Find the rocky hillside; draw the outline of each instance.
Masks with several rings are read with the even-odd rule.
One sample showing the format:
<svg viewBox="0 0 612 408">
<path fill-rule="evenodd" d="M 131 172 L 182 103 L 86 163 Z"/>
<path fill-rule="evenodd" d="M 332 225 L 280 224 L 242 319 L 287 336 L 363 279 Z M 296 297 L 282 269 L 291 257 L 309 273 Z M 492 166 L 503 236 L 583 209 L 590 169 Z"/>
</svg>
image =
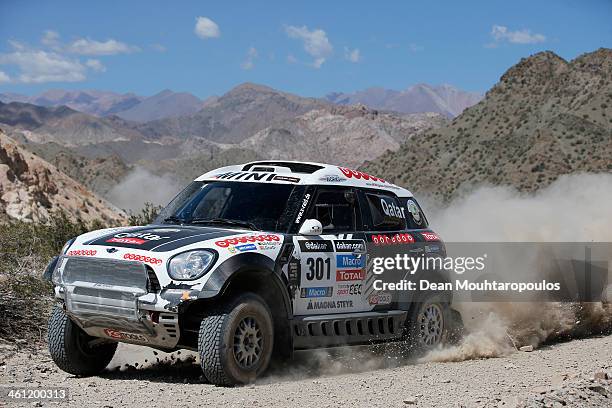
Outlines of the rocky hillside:
<svg viewBox="0 0 612 408">
<path fill-rule="evenodd" d="M 451 118 L 457 116 L 467 108 L 482 100 L 482 94 L 464 91 L 450 85 L 433 86 L 426 84 L 418 84 L 401 91 L 379 88 L 370 88 L 348 94 L 344 93 L 332 93 L 326 96 L 327 100 L 337 104 L 346 105 L 363 104 L 369 107 L 376 109 L 407 113 L 436 112 Z"/>
<path fill-rule="evenodd" d="M 97 219 L 110 223 L 117 223 L 123 220 L 125 215 L 104 200 L 89 191 L 81 184 L 68 177 L 52 165 L 22 148 L 13 140 L 0 130 L 0 214 L 20 220 L 37 221 L 45 221 L 54 211 L 63 210 L 71 217 L 80 218 L 88 222 Z"/>
<path fill-rule="evenodd" d="M 409 140 L 415 134 L 445 124 L 446 119 L 438 114 L 419 114 L 400 116 L 369 109 L 361 105 L 359 106 L 337 106 L 313 110 L 297 117 L 283 121 L 260 131 L 240 144 L 241 147 L 255 151 L 261 156 L 270 159 L 280 159 L 301 160 L 334 163 L 350 166 L 359 166 L 366 160 L 374 159 L 388 150 L 397 150 L 402 142 Z"/>
<path fill-rule="evenodd" d="M 142 136 L 123 120 L 117 117 L 100 118 L 73 110 L 65 106 L 55 107 L 44 107 L 26 103 L 14 102 L 6 104 L 0 102 L 0 122 L 14 129 L 32 132 L 28 138 L 35 142 L 55 142 L 69 146 L 82 145 L 110 141 L 142 139 Z"/>
<path fill-rule="evenodd" d="M 569 62 L 550 52 L 542 52 L 522 60 L 506 72 L 480 103 L 468 109 L 446 127 L 425 132 L 414 137 L 396 152 L 389 152 L 362 167 L 367 171 L 387 178 L 420 193 L 430 193 L 439 198 L 448 199 L 464 189 L 477 184 L 511 185 L 522 191 L 532 191 L 549 184 L 562 174 L 578 172 L 612 172 L 612 49 L 602 49 L 585 54 Z"/>
<path fill-rule="evenodd" d="M 200 110 L 203 106 L 203 102 L 200 99 L 189 93 L 179 93 L 168 90 L 163 90 L 157 94 L 144 99 L 139 103 L 128 109 L 118 112 L 117 116 L 127 120 L 142 122 L 172 117 L 178 117 L 193 114 Z"/>
</svg>

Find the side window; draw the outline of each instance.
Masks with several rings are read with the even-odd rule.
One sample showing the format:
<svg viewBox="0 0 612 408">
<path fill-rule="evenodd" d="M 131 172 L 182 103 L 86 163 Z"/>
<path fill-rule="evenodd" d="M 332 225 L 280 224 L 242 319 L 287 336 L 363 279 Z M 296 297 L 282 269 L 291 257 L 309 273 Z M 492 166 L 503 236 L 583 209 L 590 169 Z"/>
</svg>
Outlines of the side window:
<svg viewBox="0 0 612 408">
<path fill-rule="evenodd" d="M 356 213 L 357 200 L 353 191 L 346 189 L 325 189 L 319 191 L 314 205 L 311 209 L 307 218 L 314 218 L 320 221 L 323 227 L 324 233 L 348 232 L 355 231 L 357 226 Z"/>
<path fill-rule="evenodd" d="M 389 195 L 369 193 L 365 194 L 370 211 L 372 222 L 371 231 L 393 231 L 404 230 L 406 227 L 406 209 L 400 205 L 399 201 L 396 197 Z"/>
<path fill-rule="evenodd" d="M 428 224 L 426 217 L 421 208 L 418 204 L 414 198 L 403 199 L 405 202 L 403 206 L 406 208 L 406 218 L 408 225 L 408 229 L 418 229 L 427 228 Z"/>
</svg>

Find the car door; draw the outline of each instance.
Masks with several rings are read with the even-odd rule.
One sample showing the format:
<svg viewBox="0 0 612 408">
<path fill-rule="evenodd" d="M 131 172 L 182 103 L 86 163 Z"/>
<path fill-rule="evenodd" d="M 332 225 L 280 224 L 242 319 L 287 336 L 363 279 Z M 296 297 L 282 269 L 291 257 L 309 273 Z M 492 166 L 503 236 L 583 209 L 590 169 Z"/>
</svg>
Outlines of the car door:
<svg viewBox="0 0 612 408">
<path fill-rule="evenodd" d="M 369 258 L 372 262 L 375 258 L 396 258 L 396 255 L 410 254 L 412 256 L 419 256 L 422 250 L 419 246 L 418 238 L 407 231 L 406 209 L 398 197 L 391 192 L 375 190 L 364 190 L 359 193 Z M 381 280 L 385 282 L 399 282 L 407 277 L 408 271 L 385 270 L 384 274 L 378 275 L 369 270 L 363 292 L 363 301 L 367 310 L 383 310 L 392 308 L 400 300 L 398 291 L 394 292 L 376 290 L 374 280 Z"/>
<path fill-rule="evenodd" d="M 314 199 L 307 210 L 303 219 L 318 219 L 323 227 L 322 234 L 313 236 L 294 235 L 295 256 L 297 263 L 298 287 L 294 296 L 294 314 L 299 315 L 332 314 L 359 311 L 364 309 L 361 298 L 363 285 L 366 277 L 366 269 L 367 257 L 358 198 L 353 188 L 340 187 L 319 187 L 314 194 Z"/>
</svg>

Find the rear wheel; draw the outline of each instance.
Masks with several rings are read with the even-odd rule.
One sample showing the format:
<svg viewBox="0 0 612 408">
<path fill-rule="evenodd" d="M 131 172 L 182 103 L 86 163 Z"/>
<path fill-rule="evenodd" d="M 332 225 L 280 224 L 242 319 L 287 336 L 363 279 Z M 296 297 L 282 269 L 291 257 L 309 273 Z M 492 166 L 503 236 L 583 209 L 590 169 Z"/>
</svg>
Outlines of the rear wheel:
<svg viewBox="0 0 612 408">
<path fill-rule="evenodd" d="M 240 295 L 224 304 L 204 317 L 201 323 L 198 341 L 198 347 L 202 369 L 206 378 L 212 383 L 218 385 L 230 385 L 251 383 L 268 368 L 272 354 L 274 333 L 271 314 L 263 299 L 254 294 L 246 293 Z"/>
<path fill-rule="evenodd" d="M 88 376 L 97 374 L 103 371 L 113 357 L 117 347 L 117 343 L 108 343 L 103 340 L 97 339 L 88 335 L 74 323 L 70 320 L 62 308 L 58 306 L 56 306 L 49 320 L 48 327 L 48 344 L 51 357 L 59 368 L 64 371 L 71 374 L 83 376 Z"/>
<path fill-rule="evenodd" d="M 438 295 L 432 294 L 426 294 L 424 298 L 412 308 L 410 318 L 408 322 L 409 326 L 408 328 L 410 347 L 418 353 L 422 354 L 446 343 L 448 336 L 450 324 L 450 309 L 448 303 Z"/>
</svg>

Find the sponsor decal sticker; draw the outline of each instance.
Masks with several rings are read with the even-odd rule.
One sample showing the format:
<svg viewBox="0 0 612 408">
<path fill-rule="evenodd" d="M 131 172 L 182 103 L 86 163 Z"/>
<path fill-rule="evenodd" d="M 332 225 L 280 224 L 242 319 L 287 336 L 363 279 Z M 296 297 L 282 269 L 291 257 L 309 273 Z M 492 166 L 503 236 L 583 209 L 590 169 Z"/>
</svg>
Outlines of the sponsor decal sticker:
<svg viewBox="0 0 612 408">
<path fill-rule="evenodd" d="M 332 242 L 328 240 L 300 240 L 299 242 L 300 248 L 302 252 L 333 252 Z"/>
<path fill-rule="evenodd" d="M 332 300 L 320 301 L 314 301 L 310 300 L 307 306 L 307 310 L 321 310 L 330 309 L 353 308 L 353 300 L 344 300 L 336 301 Z"/>
<path fill-rule="evenodd" d="M 236 249 L 241 252 L 252 251 L 257 250 L 257 248 L 254 243 L 250 243 L 248 244 L 236 245 L 235 248 Z"/>
<path fill-rule="evenodd" d="M 119 243 L 135 245 L 141 245 L 147 242 L 147 241 L 143 239 L 126 237 L 124 238 L 117 237 L 113 237 L 113 238 L 106 240 L 106 242 L 111 243 Z"/>
<path fill-rule="evenodd" d="M 368 296 L 368 303 L 371 305 L 385 305 L 390 304 L 392 300 L 392 296 L 390 293 L 384 292 L 380 292 L 378 293 L 373 293 Z"/>
<path fill-rule="evenodd" d="M 387 234 L 383 234 L 371 235 L 372 242 L 376 245 L 388 245 L 411 244 L 415 242 L 414 237 L 408 233 L 399 233 L 391 235 Z"/>
<path fill-rule="evenodd" d="M 304 288 L 301 288 L 300 293 L 300 298 L 312 298 L 331 297 L 333 294 L 333 287 L 308 287 Z"/>
<path fill-rule="evenodd" d="M 413 200 L 408 200 L 406 204 L 408 210 L 412 216 L 413 220 L 419 225 L 421 225 L 423 220 L 419 209 L 416 204 Z"/>
<path fill-rule="evenodd" d="M 382 210 L 383 210 L 384 214 L 390 217 L 404 219 L 405 215 L 404 208 L 400 207 L 393 201 L 389 202 L 386 199 L 382 198 L 380 200 Z"/>
<path fill-rule="evenodd" d="M 360 171 L 358 171 L 343 167 L 339 167 L 339 170 L 349 179 L 353 178 L 355 179 L 369 181 L 379 182 L 383 183 L 387 183 L 385 180 L 368 174 Z"/>
<path fill-rule="evenodd" d="M 336 281 L 360 281 L 365 279 L 365 271 L 362 269 L 358 269 L 354 270 L 336 270 Z"/>
<path fill-rule="evenodd" d="M 335 248 L 337 252 L 354 252 L 358 250 L 365 251 L 365 243 L 361 240 L 335 240 L 334 242 Z"/>
<path fill-rule="evenodd" d="M 421 234 L 426 241 L 440 241 L 440 240 L 439 236 L 435 233 L 431 232 L 423 232 Z"/>
<path fill-rule="evenodd" d="M 295 223 L 298 224 L 300 223 L 305 211 L 307 207 L 311 197 L 311 193 L 307 193 L 304 197 L 299 211 L 296 218 Z"/>
<path fill-rule="evenodd" d="M 136 254 L 131 253 L 128 253 L 124 254 L 123 259 L 128 260 L 138 261 L 140 262 L 158 265 L 163 263 L 162 259 L 147 256 Z"/>
<path fill-rule="evenodd" d="M 144 342 L 148 342 L 147 338 L 140 334 L 136 334 L 119 331 L 112 329 L 108 328 L 104 329 L 104 333 L 109 337 L 120 340 L 128 340 Z"/>
<path fill-rule="evenodd" d="M 319 180 L 321 181 L 333 183 L 344 182 L 347 180 L 338 175 L 332 175 L 334 174 L 330 175 L 326 175 L 322 176 Z"/>
<path fill-rule="evenodd" d="M 243 236 L 216 241 L 215 244 L 216 245 L 223 248 L 227 248 L 231 245 L 236 245 L 241 244 L 261 242 L 280 242 L 280 237 L 276 235 L 268 234 L 262 235 L 253 235 Z"/>
<path fill-rule="evenodd" d="M 70 250 L 72 251 L 68 251 L 67 255 L 70 256 L 95 256 L 97 252 L 97 250 Z"/>
<path fill-rule="evenodd" d="M 337 268 L 341 268 L 358 269 L 365 267 L 365 256 L 359 257 L 359 258 L 353 255 L 341 254 L 343 255 L 336 255 Z"/>
<path fill-rule="evenodd" d="M 364 286 L 360 283 L 356 283 L 358 284 L 342 284 L 338 285 L 336 294 L 339 296 L 362 295 L 362 286 Z"/>
<path fill-rule="evenodd" d="M 299 183 L 300 179 L 301 178 L 278 175 L 275 175 L 274 177 L 274 181 L 275 180 L 290 182 L 295 183 Z"/>
</svg>

